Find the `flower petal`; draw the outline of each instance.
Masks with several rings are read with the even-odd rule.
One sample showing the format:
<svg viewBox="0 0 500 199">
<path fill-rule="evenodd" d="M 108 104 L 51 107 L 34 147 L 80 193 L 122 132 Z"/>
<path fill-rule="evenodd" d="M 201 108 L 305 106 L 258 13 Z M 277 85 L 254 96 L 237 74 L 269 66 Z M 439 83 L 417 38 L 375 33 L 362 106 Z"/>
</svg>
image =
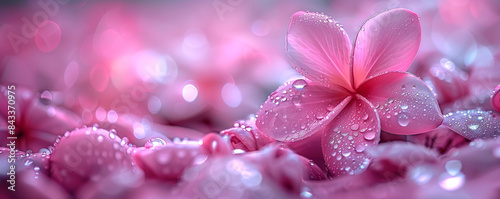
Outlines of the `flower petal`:
<svg viewBox="0 0 500 199">
<path fill-rule="evenodd" d="M 228 136 L 230 145 L 231 145 L 232 149 L 240 149 L 246 151 L 246 152 L 259 150 L 262 147 L 270 143 L 274 142 L 274 140 L 263 134 L 255 126 L 255 117 L 252 117 L 248 120 L 240 120 L 234 123 L 234 127 L 229 129 L 224 130 L 219 133 L 223 136 Z"/>
<path fill-rule="evenodd" d="M 261 132 L 274 139 L 281 141 L 294 141 L 303 139 L 315 133 L 338 114 L 350 99 L 345 89 L 339 86 L 334 86 L 327 88 L 307 80 L 299 79 L 298 80 L 287 82 L 271 94 L 262 107 L 258 114 L 256 125 Z"/>
<path fill-rule="evenodd" d="M 406 71 L 412 62 L 419 48 L 421 37 L 421 32 L 420 23 L 417 15 L 413 12 L 406 9 L 394 9 L 380 14 L 366 21 L 358 33 L 354 47 L 352 67 L 353 67 L 354 86 L 357 88 L 364 80 L 372 76 L 389 71 Z"/>
<path fill-rule="evenodd" d="M 287 51 L 293 66 L 296 70 L 307 78 L 328 87 L 333 84 L 340 85 L 349 89 L 351 88 L 350 82 L 349 63 L 350 48 L 351 44 L 347 35 L 339 24 L 330 17 L 316 13 L 301 12 L 296 13 L 292 16 L 287 36 Z"/>
<path fill-rule="evenodd" d="M 357 174 L 362 172 L 367 166 L 370 161 L 365 149 L 370 146 L 378 143 L 380 138 L 380 121 L 375 109 L 366 99 L 358 94 L 356 99 L 351 101 L 338 116 L 329 123 L 325 130 L 322 140 L 322 146 L 324 158 L 328 169 L 335 177 L 343 174 Z"/>
<path fill-rule="evenodd" d="M 464 137 L 458 134 L 449 128 L 441 124 L 439 127 L 430 131 L 421 134 L 406 136 L 408 141 L 416 144 L 421 145 L 438 152 L 441 154 L 444 154 L 449 151 L 453 149 L 461 147 L 468 144 L 469 141 Z"/>
<path fill-rule="evenodd" d="M 432 130 L 441 124 L 443 119 L 437 102 L 433 94 L 423 81 L 411 74 L 400 72 L 389 72 L 369 79 L 360 86 L 358 92 L 365 97 L 376 107 L 380 117 L 382 130 L 392 133 L 397 134 L 405 135 L 421 133 Z"/>
<path fill-rule="evenodd" d="M 496 86 L 493 92 L 493 94 L 491 98 L 491 105 L 496 111 L 500 112 L 500 84 Z"/>
<path fill-rule="evenodd" d="M 445 115 L 443 123 L 446 126 L 450 128 L 459 134 L 470 140 L 479 139 L 483 139 L 496 138 L 500 133 L 500 114 L 491 111 L 471 110 L 467 110 L 465 111 L 459 111 Z"/>
</svg>

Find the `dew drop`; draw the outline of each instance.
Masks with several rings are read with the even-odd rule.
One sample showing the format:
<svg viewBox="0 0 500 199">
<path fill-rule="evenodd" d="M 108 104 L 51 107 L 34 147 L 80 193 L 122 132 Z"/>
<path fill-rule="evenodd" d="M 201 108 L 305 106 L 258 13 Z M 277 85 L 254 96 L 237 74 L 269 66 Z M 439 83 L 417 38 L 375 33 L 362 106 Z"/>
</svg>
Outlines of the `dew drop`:
<svg viewBox="0 0 500 199">
<path fill-rule="evenodd" d="M 302 99 L 299 95 L 295 95 L 292 99 L 292 103 L 296 106 L 300 106 L 300 104 L 302 100 Z"/>
<path fill-rule="evenodd" d="M 313 194 L 307 189 L 304 188 L 301 193 L 301 195 L 300 193 L 301 198 L 312 198 Z"/>
<path fill-rule="evenodd" d="M 128 142 L 128 138 L 127 137 L 123 137 L 120 143 L 121 146 L 123 146 L 127 144 Z"/>
<path fill-rule="evenodd" d="M 111 129 L 109 132 L 109 136 L 111 139 L 115 139 L 116 135 L 116 130 L 115 129 Z"/>
<path fill-rule="evenodd" d="M 398 119 L 398 124 L 404 127 L 408 125 L 410 121 L 409 117 L 404 113 L 400 113 L 402 114 L 399 114 Z"/>
<path fill-rule="evenodd" d="M 300 127 L 301 130 L 304 130 L 306 127 L 305 123 L 304 125 L 303 123 Z"/>
<path fill-rule="evenodd" d="M 161 138 L 153 138 L 149 140 L 148 140 L 145 145 L 145 148 L 155 148 L 159 146 L 165 146 L 167 144 L 165 140 Z"/>
<path fill-rule="evenodd" d="M 26 166 L 30 166 L 33 162 L 33 160 L 29 158 L 24 162 L 25 167 Z"/>
<path fill-rule="evenodd" d="M 402 105 L 400 106 L 402 110 L 404 110 L 408 109 L 408 105 Z"/>
<path fill-rule="evenodd" d="M 355 131 L 359 129 L 359 125 L 358 124 L 354 124 L 350 127 L 351 129 L 351 130 Z"/>
<path fill-rule="evenodd" d="M 366 114 L 361 118 L 365 121 L 370 117 L 368 116 L 370 115 Z"/>
<path fill-rule="evenodd" d="M 341 160 L 342 156 L 341 155 L 337 155 L 336 160 Z"/>
<path fill-rule="evenodd" d="M 471 124 L 473 125 L 468 125 L 468 128 L 472 130 L 475 130 L 479 128 L 479 124 Z"/>
<path fill-rule="evenodd" d="M 460 161 L 461 160 L 450 160 L 445 164 L 445 168 L 448 173 L 452 176 L 455 176 L 460 173 L 461 168 L 462 170 L 462 165 Z"/>
<path fill-rule="evenodd" d="M 53 97 L 52 93 L 48 91 L 44 91 L 43 93 L 42 91 L 40 98 L 40 102 L 46 105 L 48 105 L 52 102 L 53 98 Z"/>
<path fill-rule="evenodd" d="M 375 132 L 368 132 L 364 134 L 364 138 L 367 140 L 373 140 L 375 137 Z"/>
<path fill-rule="evenodd" d="M 103 141 L 103 137 L 104 136 L 100 135 L 97 137 L 97 141 L 100 143 L 104 142 Z"/>
<path fill-rule="evenodd" d="M 404 84 L 402 84 L 401 87 L 404 91 L 405 90 L 407 86 Z"/>
<path fill-rule="evenodd" d="M 295 81 L 292 84 L 293 87 L 299 90 L 303 89 L 307 84 L 307 82 L 303 79 L 299 79 Z"/>
<path fill-rule="evenodd" d="M 342 152 L 342 155 L 345 157 L 347 157 L 351 155 L 351 152 Z"/>
<path fill-rule="evenodd" d="M 361 145 L 357 145 L 355 148 L 356 152 L 359 152 L 360 153 L 364 151 L 366 147 L 364 144 L 359 144 Z"/>
</svg>

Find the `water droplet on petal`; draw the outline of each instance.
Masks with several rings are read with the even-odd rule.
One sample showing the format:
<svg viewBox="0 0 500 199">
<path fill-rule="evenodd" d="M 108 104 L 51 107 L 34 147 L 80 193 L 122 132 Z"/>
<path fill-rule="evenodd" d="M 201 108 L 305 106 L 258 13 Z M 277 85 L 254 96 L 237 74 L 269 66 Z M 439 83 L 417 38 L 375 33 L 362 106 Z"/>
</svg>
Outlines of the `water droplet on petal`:
<svg viewBox="0 0 500 199">
<path fill-rule="evenodd" d="M 312 198 L 313 195 L 307 187 L 304 187 L 300 195 L 302 199 L 303 198 Z"/>
<path fill-rule="evenodd" d="M 97 137 L 97 141 L 100 143 L 104 142 L 103 141 L 103 137 L 104 136 L 100 135 Z"/>
<path fill-rule="evenodd" d="M 44 91 L 43 93 L 42 91 L 40 98 L 40 102 L 46 105 L 48 105 L 52 102 L 53 98 L 53 97 L 52 93 L 48 91 Z"/>
<path fill-rule="evenodd" d="M 292 99 L 292 103 L 296 106 L 300 106 L 300 104 L 302 100 L 302 98 L 298 95 L 294 96 Z"/>
<path fill-rule="evenodd" d="M 304 130 L 306 127 L 305 123 L 304 125 L 303 123 L 300 127 L 301 130 Z"/>
<path fill-rule="evenodd" d="M 475 130 L 479 128 L 479 124 L 470 124 L 472 125 L 468 125 L 468 128 L 472 130 Z"/>
<path fill-rule="evenodd" d="M 366 148 L 367 147 L 363 144 L 359 144 L 361 145 L 357 145 L 355 148 L 356 152 L 360 152 L 359 153 L 363 152 Z"/>
<path fill-rule="evenodd" d="M 462 169 L 462 165 L 460 161 L 461 160 L 450 160 L 445 164 L 445 168 L 448 173 L 452 176 L 455 176 L 460 173 L 461 169 Z"/>
<path fill-rule="evenodd" d="M 351 155 L 351 152 L 342 152 L 342 155 L 345 157 L 347 157 Z"/>
<path fill-rule="evenodd" d="M 351 130 L 355 131 L 359 129 L 359 125 L 358 124 L 354 124 L 351 126 Z"/>
<path fill-rule="evenodd" d="M 404 127 L 408 125 L 410 121 L 409 117 L 404 113 L 400 113 L 402 114 L 399 114 L 398 119 L 398 124 Z"/>
<path fill-rule="evenodd" d="M 25 167 L 26 166 L 30 166 L 33 162 L 33 160 L 29 158 L 24 162 Z"/>
<path fill-rule="evenodd" d="M 375 137 L 375 132 L 367 132 L 364 134 L 364 138 L 367 140 L 373 140 Z"/>
<path fill-rule="evenodd" d="M 408 105 L 402 105 L 400 106 L 402 110 L 404 110 L 408 109 Z"/>
<path fill-rule="evenodd" d="M 299 79 L 295 81 L 292 84 L 293 87 L 299 90 L 303 89 L 307 84 L 307 82 L 303 79 Z"/>
<path fill-rule="evenodd" d="M 127 144 L 128 144 L 128 138 L 127 137 L 123 137 L 120 143 L 121 146 L 123 146 Z"/>
<path fill-rule="evenodd" d="M 115 129 L 111 129 L 109 132 L 109 136 L 112 140 L 113 139 L 116 137 L 116 130 Z"/>
<path fill-rule="evenodd" d="M 148 140 L 145 145 L 145 148 L 155 148 L 159 146 L 165 146 L 167 144 L 165 140 L 161 138 L 153 138 L 149 140 Z"/>
</svg>

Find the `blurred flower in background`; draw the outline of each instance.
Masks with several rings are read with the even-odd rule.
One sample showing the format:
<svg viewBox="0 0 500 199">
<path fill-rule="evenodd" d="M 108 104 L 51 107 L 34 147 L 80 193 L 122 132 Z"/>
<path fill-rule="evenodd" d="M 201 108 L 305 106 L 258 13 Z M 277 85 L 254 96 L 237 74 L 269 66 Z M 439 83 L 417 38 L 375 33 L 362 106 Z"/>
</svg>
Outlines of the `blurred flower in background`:
<svg viewBox="0 0 500 199">
<path fill-rule="evenodd" d="M 269 93 L 287 80 L 299 76 L 290 66 L 284 51 L 284 40 L 290 16 L 297 11 L 306 10 L 325 13 L 346 26 L 346 31 L 352 40 L 367 14 L 374 14 L 390 8 L 403 7 L 413 10 L 421 17 L 422 31 L 422 43 L 411 71 L 423 78 L 431 87 L 441 104 L 451 103 L 455 99 L 478 93 L 477 89 L 469 91 L 469 79 L 480 80 L 481 85 L 488 85 L 482 90 L 490 92 L 496 84 L 490 73 L 481 71 L 498 71 L 499 49 L 500 41 L 497 36 L 500 32 L 500 3 L 494 0 L 378 1 L 286 1 L 282 0 L 268 1 L 219 0 L 203 1 L 107 1 L 67 0 L 38 0 L 34 1 L 5 1 L 0 4 L 0 84 L 12 84 L 40 93 L 42 98 L 50 98 L 51 105 L 65 107 L 81 117 L 82 123 L 89 125 L 96 123 L 115 123 L 122 117 L 131 115 L 145 121 L 191 128 L 202 132 L 219 131 L 231 126 L 234 122 L 256 112 Z M 479 76 L 473 78 L 470 71 Z"/>
</svg>

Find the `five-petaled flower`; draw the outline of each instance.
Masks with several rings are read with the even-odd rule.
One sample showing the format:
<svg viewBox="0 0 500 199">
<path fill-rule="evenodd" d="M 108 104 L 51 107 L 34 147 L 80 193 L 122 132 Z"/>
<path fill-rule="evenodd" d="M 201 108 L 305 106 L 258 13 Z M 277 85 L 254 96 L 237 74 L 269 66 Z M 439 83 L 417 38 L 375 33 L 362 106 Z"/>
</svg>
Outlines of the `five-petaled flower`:
<svg viewBox="0 0 500 199">
<path fill-rule="evenodd" d="M 287 82 L 270 95 L 259 112 L 256 125 L 262 132 L 279 141 L 292 142 L 304 139 L 316 133 L 321 133 L 321 145 L 324 158 L 329 171 L 335 176 L 345 174 L 357 174 L 364 170 L 370 161 L 366 148 L 379 142 L 381 130 L 396 134 L 408 135 L 426 132 L 435 128 L 442 123 L 443 118 L 435 98 L 429 88 L 418 78 L 406 72 L 413 60 L 419 48 L 421 33 L 419 18 L 415 13 L 405 9 L 394 9 L 379 14 L 365 22 L 358 33 L 352 48 L 348 36 L 340 25 L 330 17 L 318 13 L 298 12 L 292 16 L 287 36 L 287 51 L 293 67 L 306 78 Z"/>
</svg>

